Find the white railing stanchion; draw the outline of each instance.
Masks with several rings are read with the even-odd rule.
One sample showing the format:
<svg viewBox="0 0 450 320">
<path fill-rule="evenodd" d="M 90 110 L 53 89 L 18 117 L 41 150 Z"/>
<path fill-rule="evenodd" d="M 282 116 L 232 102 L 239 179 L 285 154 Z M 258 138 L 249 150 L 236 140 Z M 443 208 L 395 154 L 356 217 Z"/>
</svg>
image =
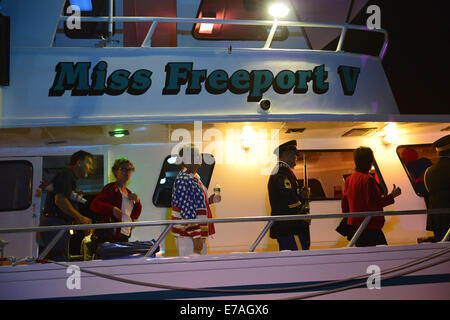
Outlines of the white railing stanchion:
<svg viewBox="0 0 450 320">
<path fill-rule="evenodd" d="M 273 219 L 272 221 L 268 221 L 268 222 L 253 244 L 249 250 L 249 252 L 254 252 L 257 246 L 263 238 L 270 228 L 274 222 Z"/>
<path fill-rule="evenodd" d="M 58 232 L 55 236 L 40 255 L 39 254 L 38 260 L 41 260 L 45 258 L 45 257 L 49 252 L 55 245 L 57 242 L 67 230 L 63 229 L 62 229 L 58 231 Z"/>
<path fill-rule="evenodd" d="M 450 227 L 446 234 L 441 241 L 441 242 L 445 242 L 450 240 Z"/>
<path fill-rule="evenodd" d="M 357 241 L 362 233 L 365 229 L 369 223 L 371 219 L 371 216 L 367 216 L 356 232 L 347 246 L 348 247 L 352 247 Z"/>
<path fill-rule="evenodd" d="M 270 48 L 272 41 L 274 37 L 276 31 L 278 27 L 278 21 L 279 20 L 275 19 L 272 26 L 269 34 L 265 44 L 264 47 L 264 49 Z"/>
<path fill-rule="evenodd" d="M 145 257 L 151 256 L 156 250 L 162 241 L 166 236 L 171 229 L 172 227 L 172 225 L 170 224 L 166 226 L 164 230 L 156 241 L 153 245 L 148 251 L 145 255 Z"/>
</svg>

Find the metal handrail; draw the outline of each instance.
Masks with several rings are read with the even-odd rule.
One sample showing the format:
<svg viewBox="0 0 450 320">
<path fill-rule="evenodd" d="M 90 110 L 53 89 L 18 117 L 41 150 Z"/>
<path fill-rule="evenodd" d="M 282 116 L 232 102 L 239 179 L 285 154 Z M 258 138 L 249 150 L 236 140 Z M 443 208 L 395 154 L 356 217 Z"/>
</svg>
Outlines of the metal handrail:
<svg viewBox="0 0 450 320">
<path fill-rule="evenodd" d="M 366 26 L 343 24 L 321 23 L 308 22 L 273 20 L 237 20 L 233 19 L 189 18 L 173 17 L 175 18 L 163 17 L 144 17 L 122 16 L 102 16 L 98 17 L 79 17 L 79 22 L 106 22 L 110 24 L 109 31 L 112 34 L 112 22 L 153 22 L 143 42 L 140 47 L 151 47 L 151 39 L 158 23 L 198 23 L 221 24 L 273 26 L 263 47 L 265 49 L 270 48 L 273 38 L 274 33 L 279 26 L 294 27 L 328 28 L 337 29 L 341 29 L 341 35 L 335 52 L 343 51 L 342 48 L 346 34 L 349 29 L 375 32 L 384 33 L 384 42 L 382 47 L 378 56 L 382 59 L 386 50 L 388 42 L 388 32 L 384 29 L 370 29 Z M 69 16 L 60 15 L 59 20 L 66 21 L 73 18 Z"/>
<path fill-rule="evenodd" d="M 231 223 L 240 222 L 261 222 L 266 221 L 267 223 L 249 250 L 249 252 L 253 252 L 270 228 L 274 221 L 304 220 L 321 219 L 352 217 L 367 217 L 361 225 L 350 241 L 348 246 L 353 246 L 356 242 L 364 229 L 368 224 L 371 217 L 376 216 L 392 216 L 405 215 L 428 214 L 446 214 L 450 213 L 450 209 L 431 209 L 427 210 L 380 211 L 346 213 L 326 214 L 282 215 L 278 216 L 257 216 L 249 217 L 227 218 L 197 219 L 173 220 L 146 221 L 132 222 L 103 223 L 91 224 L 70 225 L 35 227 L 13 228 L 0 228 L 0 233 L 46 232 L 51 231 L 59 231 L 37 259 L 43 259 L 63 234 L 65 230 L 78 230 L 99 229 L 125 227 L 136 227 L 165 226 L 165 228 L 153 245 L 149 250 L 145 256 L 151 256 L 156 250 L 170 230 L 172 225 L 177 224 Z M 441 242 L 449 241 L 450 237 L 450 229 L 449 229 Z"/>
</svg>

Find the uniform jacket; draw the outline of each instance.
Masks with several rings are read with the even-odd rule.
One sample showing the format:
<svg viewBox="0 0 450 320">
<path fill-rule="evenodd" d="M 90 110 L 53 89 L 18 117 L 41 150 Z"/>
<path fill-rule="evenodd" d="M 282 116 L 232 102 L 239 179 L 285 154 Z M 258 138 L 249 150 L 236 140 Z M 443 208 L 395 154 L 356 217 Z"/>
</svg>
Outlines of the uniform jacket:
<svg viewBox="0 0 450 320">
<path fill-rule="evenodd" d="M 383 196 L 377 182 L 373 176 L 368 173 L 364 173 L 356 171 L 346 179 L 343 197 L 341 201 L 342 213 L 353 212 L 382 211 L 384 207 L 394 203 L 394 199 L 392 195 Z M 368 228 L 381 230 L 384 224 L 385 220 L 384 216 L 373 216 L 367 227 Z M 363 217 L 350 217 L 348 220 L 348 224 L 356 227 L 360 225 L 365 218 Z"/>
<path fill-rule="evenodd" d="M 117 220 L 113 215 L 113 207 L 122 208 L 122 195 L 116 183 L 109 183 L 103 187 L 102 191 L 95 197 L 91 204 L 90 209 L 96 214 L 97 218 L 97 222 L 105 223 L 116 222 L 121 222 L 121 219 Z M 141 213 L 142 207 L 141 202 L 135 203 L 131 213 L 130 217 L 133 221 L 138 219 Z M 120 238 L 120 228 L 116 228 L 114 234 L 114 239 Z M 132 192 L 128 189 L 127 189 L 128 193 Z"/>
<path fill-rule="evenodd" d="M 304 200 L 300 193 L 300 188 L 294 174 L 288 165 L 280 161 L 269 179 L 268 186 L 269 199 L 271 207 L 271 216 L 284 215 L 300 215 L 306 213 L 303 206 Z M 289 235 L 306 230 L 309 226 L 307 222 L 302 220 L 293 220 L 289 221 L 275 221 L 270 230 L 270 237 L 275 238 L 282 236 Z"/>
<path fill-rule="evenodd" d="M 446 208 L 450 208 L 450 158 L 441 156 L 437 163 L 428 168 L 424 176 L 425 185 L 429 193 L 428 208 L 433 209 Z M 450 227 L 450 214 L 429 214 L 427 217 L 427 225 L 426 229 L 432 231 L 439 229 Z"/>
</svg>

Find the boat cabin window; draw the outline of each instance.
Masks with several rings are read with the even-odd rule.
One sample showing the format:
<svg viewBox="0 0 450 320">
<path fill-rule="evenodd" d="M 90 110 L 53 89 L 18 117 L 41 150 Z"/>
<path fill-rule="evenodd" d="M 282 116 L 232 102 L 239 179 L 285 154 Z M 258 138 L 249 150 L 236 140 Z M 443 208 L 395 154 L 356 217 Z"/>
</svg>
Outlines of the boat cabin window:
<svg viewBox="0 0 450 320">
<path fill-rule="evenodd" d="M 427 168 L 433 164 L 437 162 L 438 158 L 436 151 L 431 144 L 423 144 L 419 145 L 403 145 L 397 147 L 397 154 L 404 168 L 415 191 L 418 196 L 422 197 L 426 197 L 426 191 L 424 183 L 424 174 Z"/>
<path fill-rule="evenodd" d="M 270 16 L 267 9 L 267 1 L 259 0 L 203 0 L 199 7 L 197 18 L 206 18 L 226 20 L 273 20 L 273 17 Z M 258 41 L 264 41 L 267 39 L 271 26 L 238 25 L 224 24 L 218 24 L 198 23 L 193 26 L 192 32 L 195 39 L 202 40 L 235 40 Z M 273 39 L 275 41 L 287 40 L 289 30 L 285 27 L 279 27 Z"/>
<path fill-rule="evenodd" d="M 87 178 L 77 179 L 77 189 L 83 192 L 83 197 L 88 201 L 86 206 L 80 206 L 80 210 L 87 210 L 82 213 L 88 217 L 91 215 L 88 211 L 90 203 L 96 195 L 100 192 L 104 185 L 105 180 L 104 177 L 104 159 L 103 155 L 97 155 L 93 154 L 93 171 Z M 64 156 L 43 156 L 42 181 L 45 182 L 50 182 L 58 172 L 67 167 L 70 161 L 70 155 Z M 41 197 L 41 209 L 43 211 L 47 192 L 44 188 Z"/>
<path fill-rule="evenodd" d="M 64 6 L 64 16 L 74 16 L 78 15 L 82 17 L 100 17 L 108 16 L 109 12 L 109 0 L 66 0 Z M 79 27 L 75 27 L 70 21 L 64 24 L 64 34 L 70 38 L 77 39 L 97 39 L 106 38 L 108 34 L 108 22 L 80 22 Z M 79 7 L 79 12 L 71 8 L 75 8 Z"/>
<path fill-rule="evenodd" d="M 0 185 L 0 211 L 8 211 L 25 210 L 31 205 L 32 199 L 32 189 L 33 167 L 30 162 L 22 160 L 15 161 L 0 161 L 0 174 L 2 181 Z"/>
<path fill-rule="evenodd" d="M 177 157 L 169 155 L 164 159 L 152 200 L 154 205 L 157 207 L 171 207 L 172 193 L 173 185 L 176 178 L 181 169 L 181 164 L 177 164 Z M 202 164 L 198 171 L 198 173 L 204 186 L 208 189 L 215 163 L 214 155 L 202 153 Z"/>
<path fill-rule="evenodd" d="M 354 172 L 355 167 L 353 157 L 353 150 L 307 150 L 300 153 L 294 171 L 300 186 L 304 186 L 304 170 L 305 164 L 304 155 L 306 155 L 306 169 L 308 180 L 308 184 L 311 190 L 311 196 L 310 200 L 337 200 L 341 199 L 344 191 L 345 179 Z M 375 162 L 370 172 L 378 183 L 383 194 L 387 194 L 387 189 L 376 162 Z"/>
<path fill-rule="evenodd" d="M 114 0 L 113 16 L 139 17 L 177 17 L 177 0 Z M 112 36 L 108 45 L 128 47 L 140 47 L 144 40 L 152 24 L 150 21 L 142 22 L 133 21 L 135 22 L 113 22 Z M 100 40 L 92 43 L 86 40 L 81 40 L 76 43 L 83 46 L 89 44 L 96 46 L 105 46 L 108 38 L 109 28 L 108 22 L 80 22 L 79 26 L 74 27 L 74 18 L 69 21 L 64 23 L 64 34 L 68 37 L 74 39 L 98 39 Z M 109 16 L 109 10 L 110 0 L 66 0 L 64 8 L 64 16 L 74 16 L 78 14 L 82 17 L 105 17 Z M 177 28 L 176 23 L 169 23 L 166 22 L 158 24 L 151 39 L 151 47 L 177 47 Z M 72 4 L 80 7 L 80 12 L 76 14 L 73 9 L 69 8 Z M 68 43 L 61 38 L 59 40 L 63 45 Z"/>
</svg>

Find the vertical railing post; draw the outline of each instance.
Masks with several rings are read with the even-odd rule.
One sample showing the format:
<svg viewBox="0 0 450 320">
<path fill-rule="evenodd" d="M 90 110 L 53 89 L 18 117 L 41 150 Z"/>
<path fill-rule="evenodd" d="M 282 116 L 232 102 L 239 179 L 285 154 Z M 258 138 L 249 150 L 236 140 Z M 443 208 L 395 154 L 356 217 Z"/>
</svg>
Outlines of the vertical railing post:
<svg viewBox="0 0 450 320">
<path fill-rule="evenodd" d="M 249 250 L 249 252 L 254 252 L 257 246 L 263 238 L 274 222 L 273 220 L 269 221 L 268 222 L 253 244 Z"/>
<path fill-rule="evenodd" d="M 441 242 L 445 242 L 450 240 L 450 227 L 446 234 L 441 241 Z"/>
<path fill-rule="evenodd" d="M 39 256 L 38 259 L 41 260 L 45 258 L 45 257 L 48 253 L 55 245 L 57 242 L 67 230 L 63 229 L 62 229 L 58 231 L 58 232 L 55 236 L 47 246 L 44 250 Z"/>
<path fill-rule="evenodd" d="M 153 245 L 148 251 L 145 255 L 145 257 L 151 256 L 156 250 L 162 241 L 166 236 L 171 229 L 171 225 L 170 224 L 166 226 L 164 230 L 156 241 Z"/>
<path fill-rule="evenodd" d="M 367 216 L 356 232 L 352 238 L 350 242 L 347 246 L 348 247 L 352 247 L 356 242 L 369 223 L 371 219 L 371 216 Z"/>
<path fill-rule="evenodd" d="M 108 41 L 111 41 L 113 36 L 113 24 L 114 6 L 114 0 L 110 0 L 109 5 L 108 30 Z"/>
<path fill-rule="evenodd" d="M 264 47 L 264 49 L 270 48 L 271 44 L 278 26 L 278 21 L 279 20 L 275 19 L 272 26 L 269 34 L 265 44 Z"/>
<path fill-rule="evenodd" d="M 337 46 L 336 51 L 342 51 L 342 49 L 346 34 L 348 27 L 346 24 L 342 29 L 341 31 L 341 35 Z"/>
<path fill-rule="evenodd" d="M 153 21 L 152 22 L 151 27 L 150 27 L 144 40 L 141 45 L 141 47 L 151 47 L 151 39 L 158 23 L 159 22 L 155 20 Z"/>
</svg>

